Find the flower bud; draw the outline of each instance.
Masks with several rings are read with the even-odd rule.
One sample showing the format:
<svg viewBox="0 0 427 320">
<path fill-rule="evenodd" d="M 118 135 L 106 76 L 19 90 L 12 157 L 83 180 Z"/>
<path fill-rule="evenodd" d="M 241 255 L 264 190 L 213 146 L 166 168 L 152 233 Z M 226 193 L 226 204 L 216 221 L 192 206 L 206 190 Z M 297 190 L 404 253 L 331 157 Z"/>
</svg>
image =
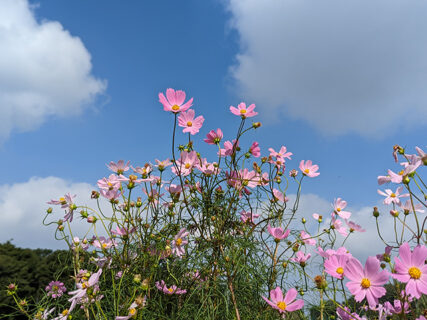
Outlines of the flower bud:
<svg viewBox="0 0 427 320">
<path fill-rule="evenodd" d="M 98 199 L 100 195 L 99 192 L 95 191 L 92 191 L 91 195 L 91 199 Z"/>
<path fill-rule="evenodd" d="M 287 262 L 283 262 L 282 265 L 283 268 L 285 269 L 287 267 L 288 263 Z"/>
<path fill-rule="evenodd" d="M 149 288 L 149 286 L 150 280 L 147 278 L 143 280 L 141 284 L 141 286 L 143 290 L 148 290 Z"/>
<path fill-rule="evenodd" d="M 304 218 L 302 218 L 301 221 L 304 225 L 306 223 L 306 219 Z"/>
<path fill-rule="evenodd" d="M 320 275 L 317 275 L 314 279 L 315 285 L 316 283 L 316 288 L 324 290 L 327 286 L 327 282 L 326 282 L 325 278 Z"/>
<path fill-rule="evenodd" d="M 298 175 L 298 171 L 294 169 L 292 169 L 289 173 L 290 177 L 294 177 L 294 178 Z"/>
<path fill-rule="evenodd" d="M 135 276 L 134 274 L 133 282 L 138 283 L 140 283 L 142 278 L 141 279 L 141 275 L 140 274 L 136 274 Z"/>
<path fill-rule="evenodd" d="M 45 211 L 49 214 L 51 214 L 53 212 L 53 208 L 51 207 L 50 207 Z"/>
<path fill-rule="evenodd" d="M 385 263 L 381 263 L 380 266 L 382 269 L 385 269 L 386 265 Z"/>
<path fill-rule="evenodd" d="M 58 228 L 58 230 L 63 231 L 64 229 L 64 225 L 59 225 Z"/>
<path fill-rule="evenodd" d="M 90 216 L 87 218 L 87 222 L 90 223 L 95 223 L 97 220 L 98 219 L 94 216 Z"/>
<path fill-rule="evenodd" d="M 81 210 L 80 213 L 81 217 L 86 218 L 88 217 L 88 212 L 84 210 Z"/>
<path fill-rule="evenodd" d="M 261 127 L 261 122 L 254 122 L 252 125 L 253 128 L 256 129 L 260 127 Z"/>
<path fill-rule="evenodd" d="M 410 182 L 410 179 L 408 175 L 405 175 L 402 179 L 402 183 L 406 184 L 407 186 Z"/>
<path fill-rule="evenodd" d="M 390 210 L 390 214 L 394 217 L 398 217 L 399 213 L 397 210 Z"/>
<path fill-rule="evenodd" d="M 374 207 L 373 210 L 373 216 L 377 218 L 378 218 L 380 213 L 379 212 L 377 207 Z"/>
</svg>

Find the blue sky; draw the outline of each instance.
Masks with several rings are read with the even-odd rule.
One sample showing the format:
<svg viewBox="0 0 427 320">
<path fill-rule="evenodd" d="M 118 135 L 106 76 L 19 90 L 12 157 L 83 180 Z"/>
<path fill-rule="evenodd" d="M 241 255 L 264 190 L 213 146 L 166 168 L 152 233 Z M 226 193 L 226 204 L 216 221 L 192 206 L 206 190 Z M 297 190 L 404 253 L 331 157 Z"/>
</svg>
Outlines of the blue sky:
<svg viewBox="0 0 427 320">
<path fill-rule="evenodd" d="M 263 127 L 250 137 L 260 143 L 264 155 L 269 147 L 278 149 L 284 144 L 294 155 L 287 168 L 296 168 L 301 159 L 311 159 L 320 166 L 321 175 L 304 185 L 304 191 L 318 197 L 322 209 L 336 197 L 343 197 L 353 209 L 366 215 L 368 208 L 378 204 L 376 177 L 393 165 L 391 155 L 393 144 L 401 144 L 413 152 L 414 146 L 426 146 L 427 102 L 425 86 L 427 78 L 427 60 L 421 53 L 427 52 L 427 43 L 424 36 L 427 26 L 422 14 L 427 7 L 421 3 L 401 6 L 402 16 L 391 10 L 399 5 L 397 1 L 383 2 L 349 1 L 349 10 L 335 1 L 328 1 L 329 6 L 317 7 L 309 1 L 267 1 L 263 7 L 251 0 L 161 1 L 86 1 L 41 0 L 29 2 L 8 0 L 0 4 L 0 9 L 7 21 L 0 24 L 0 46 L 12 47 L 0 60 L 0 113 L 0 120 L 8 124 L 0 134 L 0 166 L 4 169 L 1 176 L 0 221 L 4 221 L 4 230 L 0 234 L 0 242 L 12 238 L 21 246 L 53 246 L 43 239 L 35 243 L 27 238 L 31 228 L 21 228 L 27 219 L 41 220 L 46 202 L 68 186 L 84 191 L 108 173 L 104 163 L 124 159 L 139 165 L 169 156 L 172 116 L 164 112 L 158 100 L 158 93 L 170 87 L 185 90 L 194 100 L 194 110 L 206 119 L 200 134 L 195 137 L 196 145 L 201 152 L 209 150 L 201 141 L 209 130 L 221 127 L 229 140 L 236 131 L 239 120 L 227 110 L 242 101 L 256 104 Z M 391 19 L 375 19 L 369 13 L 368 6 L 387 6 L 384 14 Z M 18 209 L 19 218 L 13 219 L 13 206 L 21 203 L 30 198 L 32 203 Z M 8 98 L 26 90 L 40 99 Z M 420 22 L 415 28 L 405 14 Z M 308 217 L 317 207 L 313 204 L 305 213 Z M 47 197 L 48 192 L 36 193 L 44 188 L 54 193 Z M 32 196 L 18 194 L 17 189 Z M 33 71 L 45 64 L 39 73 Z M 49 32 L 59 36 L 49 38 Z"/>
</svg>

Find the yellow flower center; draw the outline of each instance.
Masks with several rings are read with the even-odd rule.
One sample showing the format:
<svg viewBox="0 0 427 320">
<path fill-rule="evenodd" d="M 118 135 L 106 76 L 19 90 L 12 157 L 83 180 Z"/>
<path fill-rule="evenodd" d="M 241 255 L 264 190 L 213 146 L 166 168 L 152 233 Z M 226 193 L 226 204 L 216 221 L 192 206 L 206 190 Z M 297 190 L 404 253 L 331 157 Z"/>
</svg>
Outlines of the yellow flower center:
<svg viewBox="0 0 427 320">
<path fill-rule="evenodd" d="M 403 175 L 404 171 L 405 170 L 400 170 L 402 171 L 398 172 L 399 175 Z"/>
<path fill-rule="evenodd" d="M 64 316 L 65 316 L 70 312 L 68 311 L 70 310 L 67 309 L 63 310 L 61 314 Z"/>
<path fill-rule="evenodd" d="M 340 267 L 336 269 L 336 273 L 340 274 L 341 276 L 344 272 L 344 269 L 341 267 Z"/>
<path fill-rule="evenodd" d="M 172 108 L 172 110 L 177 111 L 181 108 L 177 105 L 173 105 Z"/>
<path fill-rule="evenodd" d="M 107 182 L 107 185 L 110 187 L 112 187 L 112 183 L 111 182 Z"/>
<path fill-rule="evenodd" d="M 188 127 L 191 127 L 192 126 L 192 122 L 190 121 L 188 121 L 187 124 Z"/>
<path fill-rule="evenodd" d="M 419 268 L 415 267 L 411 267 L 408 271 L 408 273 L 411 277 L 413 279 L 418 279 L 420 278 L 422 274 Z"/>
<path fill-rule="evenodd" d="M 176 245 L 180 246 L 182 244 L 183 240 L 180 238 L 179 237 L 176 241 Z"/>
<path fill-rule="evenodd" d="M 309 174 L 310 170 L 309 172 L 309 169 L 305 169 L 304 172 L 305 174 Z"/>
<path fill-rule="evenodd" d="M 337 212 L 340 212 L 341 210 L 342 209 L 338 207 L 337 210 Z"/>
<path fill-rule="evenodd" d="M 131 308 L 129 311 L 129 315 L 133 315 L 132 316 L 136 314 L 136 309 L 135 308 Z"/>
<path fill-rule="evenodd" d="M 186 169 L 188 169 L 192 166 L 188 163 L 186 163 L 185 166 Z"/>
<path fill-rule="evenodd" d="M 395 192 L 394 194 L 393 192 L 390 196 L 390 197 L 395 198 L 396 196 Z"/>
<path fill-rule="evenodd" d="M 281 301 L 277 303 L 277 307 L 282 310 L 284 311 L 285 310 L 287 306 L 285 302 L 283 301 Z"/>
<path fill-rule="evenodd" d="M 173 293 L 174 290 L 171 288 L 170 288 L 167 290 L 171 293 Z"/>
<path fill-rule="evenodd" d="M 107 245 L 106 243 L 103 243 L 102 246 L 104 249 L 108 246 Z"/>
<path fill-rule="evenodd" d="M 365 278 L 363 278 L 361 282 L 361 287 L 365 289 L 367 289 L 371 286 L 370 281 L 369 279 Z"/>
<path fill-rule="evenodd" d="M 53 291 L 57 291 L 58 290 L 58 286 L 54 285 L 52 288 Z"/>
<path fill-rule="evenodd" d="M 240 112 L 241 114 L 245 114 L 246 113 L 246 109 L 241 109 Z"/>
<path fill-rule="evenodd" d="M 88 282 L 83 282 L 82 285 L 82 289 L 85 289 L 89 287 Z"/>
</svg>

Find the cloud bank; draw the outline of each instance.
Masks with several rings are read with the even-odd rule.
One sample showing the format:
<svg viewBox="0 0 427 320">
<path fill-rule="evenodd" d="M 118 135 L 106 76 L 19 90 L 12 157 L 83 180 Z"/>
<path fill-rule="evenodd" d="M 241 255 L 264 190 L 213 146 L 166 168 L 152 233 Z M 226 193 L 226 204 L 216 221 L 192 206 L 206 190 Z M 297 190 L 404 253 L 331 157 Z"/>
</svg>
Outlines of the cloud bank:
<svg viewBox="0 0 427 320">
<path fill-rule="evenodd" d="M 46 21 L 38 22 L 27 0 L 1 0 L 0 6 L 0 70 L 0 142 L 5 141 L 13 130 L 22 132 L 36 129 L 52 116 L 64 117 L 78 115 L 91 103 L 96 96 L 104 92 L 106 85 L 105 81 L 95 78 L 91 73 L 92 66 L 90 54 L 78 37 L 73 36 L 57 21 Z"/>
<path fill-rule="evenodd" d="M 401 128 L 427 124 L 427 29 L 427 2 L 391 0 L 350 0 L 346 1 L 332 0 L 321 1 L 301 0 L 229 0 L 228 7 L 232 15 L 231 24 L 237 31 L 240 37 L 240 51 L 236 57 L 236 62 L 231 71 L 241 95 L 249 102 L 255 101 L 266 116 L 273 120 L 282 115 L 305 121 L 327 136 L 354 133 L 367 137 L 383 137 Z"/>
</svg>

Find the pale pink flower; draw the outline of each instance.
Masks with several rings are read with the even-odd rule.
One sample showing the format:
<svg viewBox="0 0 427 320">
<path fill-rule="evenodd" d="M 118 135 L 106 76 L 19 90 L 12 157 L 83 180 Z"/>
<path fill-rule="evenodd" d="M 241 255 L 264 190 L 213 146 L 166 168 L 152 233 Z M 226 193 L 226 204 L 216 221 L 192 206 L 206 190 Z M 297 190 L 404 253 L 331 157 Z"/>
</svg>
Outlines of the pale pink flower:
<svg viewBox="0 0 427 320">
<path fill-rule="evenodd" d="M 100 189 L 100 195 L 104 197 L 112 202 L 117 199 L 119 198 L 122 193 L 119 189 L 114 189 L 110 190 Z"/>
<path fill-rule="evenodd" d="M 226 141 L 224 143 L 224 149 L 220 149 L 220 153 L 219 153 L 222 157 L 229 156 L 233 155 L 236 151 L 239 145 L 239 142 L 235 140 L 232 141 L 234 142 Z"/>
<path fill-rule="evenodd" d="M 294 258 L 289 259 L 294 262 L 298 263 L 303 267 L 305 267 L 306 263 L 306 262 L 311 256 L 311 254 L 309 252 L 306 256 L 303 251 L 298 251 L 295 258 Z"/>
<path fill-rule="evenodd" d="M 327 259 L 324 264 L 325 270 L 329 275 L 338 279 L 343 279 L 344 273 L 346 266 L 347 262 L 349 259 L 349 257 L 345 255 L 333 255 Z"/>
<path fill-rule="evenodd" d="M 348 221 L 346 220 L 345 219 L 346 223 L 350 229 L 350 232 L 355 232 L 353 231 L 362 232 L 366 232 L 366 230 L 364 229 L 359 225 L 352 221 Z"/>
<path fill-rule="evenodd" d="M 400 194 L 404 188 L 401 186 L 397 188 L 395 192 L 394 192 L 390 189 L 386 189 L 385 192 L 378 190 L 378 194 L 379 194 L 386 197 L 384 200 L 384 204 L 388 205 L 392 203 L 394 203 L 397 205 L 401 204 L 400 203 L 400 198 L 409 196 L 409 194 Z"/>
<path fill-rule="evenodd" d="M 207 160 L 208 159 L 204 158 L 200 160 L 199 164 L 197 164 L 197 168 L 207 176 L 215 175 L 219 173 L 220 172 L 220 168 L 219 168 L 217 163 L 215 162 L 211 163 L 207 162 Z"/>
<path fill-rule="evenodd" d="M 411 173 L 417 170 L 420 165 L 421 167 L 422 162 L 420 157 L 414 154 L 415 155 L 406 155 L 409 161 L 400 164 L 405 167 L 403 176 Z"/>
<path fill-rule="evenodd" d="M 389 260 L 391 252 L 393 248 L 390 246 L 386 246 L 385 251 L 383 254 L 377 254 L 376 257 L 379 261 L 385 261 L 386 258 L 388 258 Z"/>
<path fill-rule="evenodd" d="M 420 148 L 416 146 L 415 148 L 418 154 L 421 161 L 424 165 L 427 165 L 427 154 Z"/>
<path fill-rule="evenodd" d="M 77 195 L 72 195 L 68 193 L 64 195 L 64 197 L 59 198 L 59 200 L 52 200 L 46 203 L 56 205 L 61 205 L 61 208 L 66 209 L 66 213 L 64 217 L 64 221 L 68 221 L 68 219 L 71 223 L 73 219 L 73 215 L 74 211 L 77 207 L 74 202 L 73 200 L 76 196 Z"/>
<path fill-rule="evenodd" d="M 268 223 L 267 228 L 269 233 L 277 240 L 282 240 L 288 237 L 290 233 L 290 231 L 289 229 L 284 231 L 281 227 L 276 227 L 278 228 L 271 227 Z"/>
<path fill-rule="evenodd" d="M 351 313 L 351 311 L 348 307 L 344 307 L 345 310 L 340 309 L 342 308 L 337 308 L 336 311 L 339 320 L 366 320 L 366 317 L 361 317 L 355 313 Z"/>
<path fill-rule="evenodd" d="M 157 205 L 161 196 L 163 196 L 163 194 L 159 194 L 159 193 L 156 189 L 152 189 L 149 191 L 148 191 L 144 188 L 141 190 L 146 194 L 148 202 L 153 203 L 151 204 Z"/>
<path fill-rule="evenodd" d="M 188 240 L 187 237 L 190 233 L 184 228 L 182 228 L 174 238 L 172 242 L 172 253 L 173 253 L 178 257 L 182 257 L 185 253 L 184 247 L 183 246 L 188 244 Z"/>
<path fill-rule="evenodd" d="M 167 167 L 171 165 L 172 163 L 169 159 L 168 157 L 166 160 L 161 161 L 157 159 L 155 159 L 156 165 L 160 171 L 162 171 Z"/>
<path fill-rule="evenodd" d="M 182 189 L 181 185 L 170 184 L 169 186 L 165 187 L 165 190 L 169 192 L 173 197 L 179 196 L 183 189 Z"/>
<path fill-rule="evenodd" d="M 242 210 L 240 214 L 241 215 L 240 217 L 241 221 L 245 223 L 249 222 L 250 223 L 254 223 L 254 219 L 258 218 L 260 216 L 259 214 L 255 214 L 250 211 L 246 211 Z"/>
<path fill-rule="evenodd" d="M 409 244 L 405 242 L 399 247 L 399 257 L 395 257 L 395 273 L 392 274 L 392 277 L 403 283 L 407 283 L 405 289 L 408 294 L 418 299 L 420 298 L 422 294 L 427 294 L 427 265 L 424 263 L 427 258 L 427 247 L 419 245 L 411 251 Z"/>
<path fill-rule="evenodd" d="M 93 246 L 97 248 L 104 249 L 108 249 L 114 246 L 116 246 L 116 241 L 115 243 L 114 239 L 109 238 L 107 239 L 103 236 L 102 236 L 95 240 L 93 242 Z"/>
<path fill-rule="evenodd" d="M 193 167 L 195 167 L 198 163 L 198 159 L 196 151 L 189 151 L 191 152 L 182 151 L 180 159 L 176 160 L 176 164 L 178 168 L 178 171 L 175 166 L 171 170 L 177 175 L 185 176 L 189 175 L 192 171 Z"/>
<path fill-rule="evenodd" d="M 345 247 L 341 247 L 336 250 L 331 249 L 327 249 L 325 252 L 320 246 L 316 249 L 318 250 L 318 254 L 325 258 L 330 258 L 330 257 L 335 255 L 338 256 L 345 256 L 349 258 L 352 257 L 352 254 L 348 252 L 348 251 Z"/>
<path fill-rule="evenodd" d="M 318 165 L 313 165 L 311 160 L 307 160 L 306 162 L 303 160 L 301 160 L 299 167 L 303 174 L 309 177 L 313 177 L 312 178 L 317 176 L 321 173 L 317 172 L 319 168 Z"/>
<path fill-rule="evenodd" d="M 311 235 L 302 230 L 300 233 L 300 237 L 302 241 L 306 244 L 314 246 L 316 244 L 316 240 L 312 238 L 311 239 Z"/>
<path fill-rule="evenodd" d="M 344 275 L 350 280 L 346 285 L 350 292 L 354 295 L 357 302 L 361 302 L 365 297 L 367 300 L 370 308 L 375 308 L 378 303 L 378 299 L 386 294 L 386 289 L 382 286 L 389 281 L 389 275 L 387 271 L 380 271 L 380 261 L 375 257 L 368 257 L 364 268 L 358 259 L 353 258 L 348 261 Z"/>
<path fill-rule="evenodd" d="M 100 276 L 102 272 L 102 269 L 99 269 L 97 272 L 92 274 L 88 280 L 81 283 L 77 283 L 76 285 L 78 289 L 77 289 L 68 293 L 71 295 L 73 295 L 68 301 L 72 303 L 71 307 L 69 308 L 69 312 L 71 312 L 74 308 L 76 304 L 80 302 L 85 301 L 85 297 L 87 300 L 87 290 L 91 288 L 95 288 L 95 290 L 92 290 L 92 294 L 96 294 L 96 287 L 99 281 Z"/>
<path fill-rule="evenodd" d="M 343 225 L 341 220 L 339 220 L 336 218 L 334 213 L 332 213 L 331 224 L 332 227 L 333 225 L 333 229 L 334 229 L 343 236 L 345 237 L 348 235 L 348 231 L 347 230 Z"/>
<path fill-rule="evenodd" d="M 124 237 L 128 236 L 134 232 L 135 232 L 136 228 L 134 227 L 133 227 L 129 230 L 128 228 L 124 227 L 121 228 L 118 226 L 117 225 L 115 230 L 113 230 L 112 228 L 111 233 L 115 235 Z"/>
<path fill-rule="evenodd" d="M 316 214 L 318 213 L 313 213 L 312 215 L 315 220 L 319 221 L 319 223 L 321 222 L 323 218 L 322 215 Z"/>
<path fill-rule="evenodd" d="M 185 103 L 184 103 L 186 95 L 184 91 L 179 90 L 175 91 L 174 89 L 169 88 L 166 92 L 166 98 L 163 93 L 159 93 L 159 102 L 162 103 L 163 107 L 164 107 L 164 111 L 170 111 L 174 113 L 179 113 L 177 112 L 185 111 L 191 107 L 192 106 L 193 98 L 192 98 Z"/>
<path fill-rule="evenodd" d="M 168 295 L 179 294 L 185 294 L 187 291 L 185 289 L 181 289 L 176 286 L 177 285 L 172 285 L 169 289 L 166 285 L 164 280 L 161 280 L 159 283 L 158 280 L 155 284 L 156 288 L 164 293 Z"/>
<path fill-rule="evenodd" d="M 338 198 L 334 200 L 333 209 L 334 207 L 334 212 L 344 219 L 349 219 L 351 215 L 351 212 L 342 210 L 347 206 L 347 202 L 341 199 L 342 198 Z"/>
<path fill-rule="evenodd" d="M 385 176 L 378 176 L 377 179 L 378 185 L 380 185 L 391 182 L 391 176 L 389 175 Z"/>
<path fill-rule="evenodd" d="M 234 106 L 230 106 L 230 111 L 235 115 L 241 116 L 243 119 L 255 116 L 259 113 L 252 111 L 256 108 L 255 104 L 252 104 L 248 107 L 246 107 L 246 104 L 242 102 L 241 102 L 236 109 Z"/>
<path fill-rule="evenodd" d="M 112 161 L 111 161 L 109 165 L 106 165 L 108 169 L 109 169 L 112 171 L 118 173 L 116 174 L 121 174 L 129 170 L 129 165 L 130 161 L 129 161 L 125 164 L 124 160 L 120 160 L 116 163 Z"/>
<path fill-rule="evenodd" d="M 105 177 L 97 181 L 97 184 L 100 189 L 109 190 L 118 190 L 121 186 L 121 182 L 123 181 L 118 175 L 112 174 L 107 178 L 105 178 Z"/>
<path fill-rule="evenodd" d="M 412 206 L 411 201 L 409 200 L 407 200 L 404 204 L 400 203 L 400 205 L 399 205 L 401 209 L 408 213 L 414 211 L 412 210 L 415 209 L 416 212 L 423 213 L 426 211 L 422 209 L 424 207 L 419 203 L 414 204 L 414 208 L 413 209 Z"/>
<path fill-rule="evenodd" d="M 61 297 L 67 290 L 64 284 L 65 283 L 63 283 L 59 281 L 51 281 L 45 289 L 47 292 L 48 290 L 47 295 L 50 296 L 54 299 Z"/>
<path fill-rule="evenodd" d="M 203 141 L 209 144 L 219 144 L 223 137 L 223 133 L 221 129 L 219 127 L 216 131 L 212 130 L 207 134 L 205 140 Z"/>
<path fill-rule="evenodd" d="M 277 286 L 276 289 L 270 291 L 270 297 L 271 301 L 267 298 L 263 296 L 262 298 L 273 308 L 279 311 L 281 314 L 287 312 L 292 312 L 301 309 L 304 305 L 304 301 L 300 299 L 299 300 L 295 300 L 297 296 L 297 290 L 293 288 L 288 291 L 284 297 L 282 290 Z"/>
<path fill-rule="evenodd" d="M 199 131 L 203 124 L 204 120 L 205 120 L 203 116 L 199 116 L 195 119 L 195 111 L 191 109 L 185 112 L 181 112 L 179 116 L 178 117 L 178 124 L 179 126 L 184 128 L 183 131 L 184 133 L 188 132 L 192 135 L 194 135 L 199 132 Z"/>
<path fill-rule="evenodd" d="M 250 148 L 249 150 L 250 154 L 251 154 L 255 157 L 260 157 L 261 153 L 260 152 L 260 148 L 258 142 L 253 142 L 253 143 Z"/>
<path fill-rule="evenodd" d="M 131 166 L 132 170 L 137 173 L 138 173 L 144 178 L 145 178 L 151 173 L 153 169 L 152 165 L 151 165 L 147 163 L 142 167 L 137 167 L 135 168 Z"/>
<path fill-rule="evenodd" d="M 404 301 L 402 309 L 402 301 L 395 299 L 393 305 L 389 302 L 388 301 L 384 303 L 384 306 L 389 313 L 392 314 L 401 314 L 402 312 L 406 314 L 410 312 L 410 304 L 406 301 Z"/>
<path fill-rule="evenodd" d="M 134 302 L 129 306 L 128 311 L 128 315 L 126 316 L 116 316 L 115 320 L 127 320 L 135 316 L 137 312 L 136 307 L 137 309 L 138 305 L 136 302 Z M 144 301 L 143 304 L 145 304 L 146 297 L 144 297 Z"/>
<path fill-rule="evenodd" d="M 275 157 L 282 160 L 284 163 L 286 158 L 290 160 L 291 160 L 291 156 L 294 154 L 290 152 L 287 152 L 287 148 L 284 146 L 283 145 L 279 151 L 280 152 L 276 152 L 273 148 L 269 148 L 270 154 L 271 157 Z"/>
<path fill-rule="evenodd" d="M 242 170 L 238 171 L 238 177 L 240 184 L 244 187 L 248 187 L 253 188 L 257 186 L 258 182 L 257 178 L 257 174 L 254 170 L 250 171 L 246 168 L 245 168 Z"/>
<path fill-rule="evenodd" d="M 276 203 L 278 201 L 282 202 L 286 202 L 290 200 L 286 197 L 285 197 L 284 193 L 276 189 L 273 189 L 273 199 Z"/>
</svg>

